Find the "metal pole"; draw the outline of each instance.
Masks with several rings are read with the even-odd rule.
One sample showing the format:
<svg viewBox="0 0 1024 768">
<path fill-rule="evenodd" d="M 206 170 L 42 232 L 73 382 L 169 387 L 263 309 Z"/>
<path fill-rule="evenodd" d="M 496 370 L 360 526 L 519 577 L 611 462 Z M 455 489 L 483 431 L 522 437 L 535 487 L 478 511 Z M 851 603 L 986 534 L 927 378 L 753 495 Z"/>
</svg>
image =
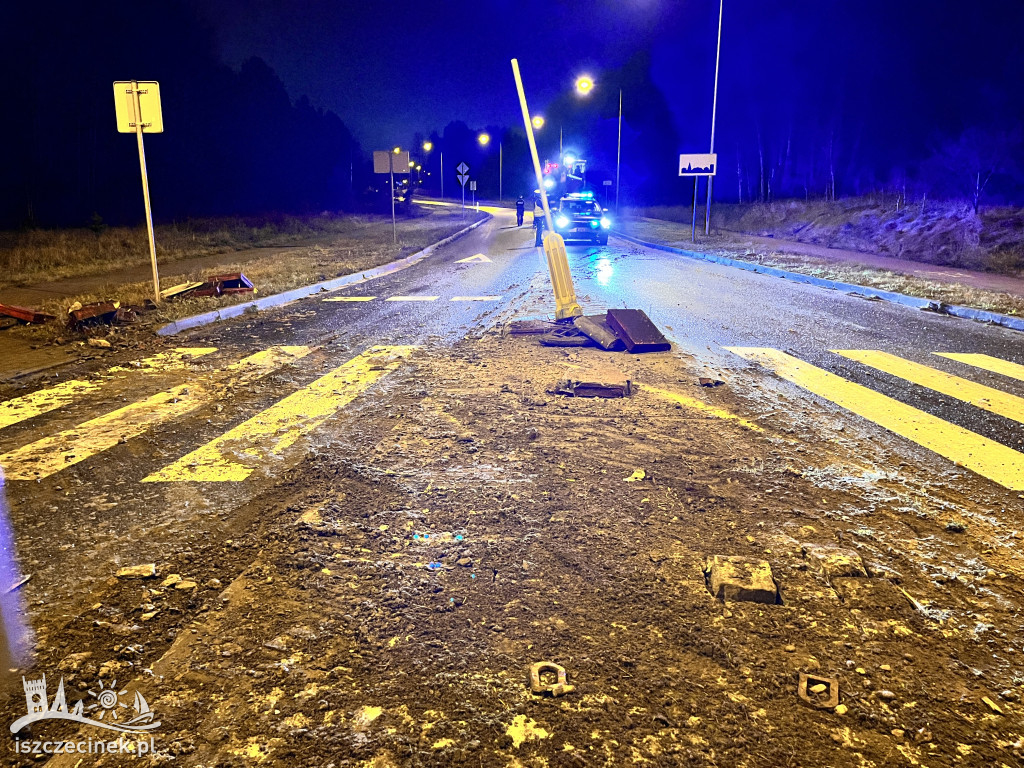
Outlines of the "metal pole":
<svg viewBox="0 0 1024 768">
<path fill-rule="evenodd" d="M 499 141 L 499 203 L 501 203 L 503 199 L 502 190 L 503 168 L 503 146 L 501 141 Z"/>
<path fill-rule="evenodd" d="M 620 88 L 619 99 L 618 137 L 616 172 L 616 200 L 615 211 L 617 216 L 619 209 L 619 196 L 621 149 L 622 121 L 622 91 Z"/>
<path fill-rule="evenodd" d="M 136 131 L 139 155 L 149 245 L 151 260 L 155 302 L 160 303 L 161 299 L 159 278 L 155 247 L 155 241 L 148 184 L 148 179 L 143 139 L 143 131 L 138 82 L 132 80 L 131 85 L 133 95 Z"/>
<path fill-rule="evenodd" d="M 694 185 L 695 183 L 693 198 L 693 212 L 692 225 L 691 242 L 695 242 L 696 220 L 696 212 L 699 176 L 694 176 Z"/>
<path fill-rule="evenodd" d="M 440 156 L 440 163 L 441 185 L 441 194 L 442 200 L 444 197 L 444 188 L 443 181 L 444 177 L 443 166 L 443 149 L 439 150 Z"/>
<path fill-rule="evenodd" d="M 389 166 L 390 174 L 390 186 L 391 204 L 393 224 L 393 235 L 394 243 L 397 244 L 397 230 L 395 212 L 394 169 L 393 169 L 395 153 L 391 151 L 390 155 L 391 159 Z"/>
<path fill-rule="evenodd" d="M 718 37 L 716 53 L 716 62 L 714 86 L 710 150 L 710 154 L 714 154 L 714 142 L 717 101 L 721 39 L 722 18 L 724 7 L 724 0 L 720 0 L 720 12 L 718 30 Z M 710 223 L 712 196 L 713 176 L 708 176 L 707 189 L 706 218 L 705 216 L 705 234 L 710 234 Z"/>
</svg>

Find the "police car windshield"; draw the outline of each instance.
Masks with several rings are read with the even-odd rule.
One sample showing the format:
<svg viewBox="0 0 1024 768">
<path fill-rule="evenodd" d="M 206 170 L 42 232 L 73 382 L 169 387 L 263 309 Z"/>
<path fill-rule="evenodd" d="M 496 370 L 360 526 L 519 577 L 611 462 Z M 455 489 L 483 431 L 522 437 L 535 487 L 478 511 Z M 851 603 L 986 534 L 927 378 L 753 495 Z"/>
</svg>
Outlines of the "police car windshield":
<svg viewBox="0 0 1024 768">
<path fill-rule="evenodd" d="M 588 200 L 562 200 L 560 205 L 561 211 L 568 212 L 575 214 L 595 214 L 601 212 L 600 206 L 595 202 Z"/>
</svg>

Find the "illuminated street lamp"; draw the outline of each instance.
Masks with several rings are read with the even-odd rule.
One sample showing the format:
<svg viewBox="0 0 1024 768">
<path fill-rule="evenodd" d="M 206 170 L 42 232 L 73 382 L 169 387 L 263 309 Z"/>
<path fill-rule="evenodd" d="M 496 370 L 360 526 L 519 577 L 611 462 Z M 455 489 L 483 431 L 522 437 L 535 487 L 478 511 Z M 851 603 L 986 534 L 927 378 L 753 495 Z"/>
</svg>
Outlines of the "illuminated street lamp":
<svg viewBox="0 0 1024 768">
<path fill-rule="evenodd" d="M 401 148 L 397 146 L 393 149 L 394 154 L 399 154 L 401 150 Z"/>
<path fill-rule="evenodd" d="M 481 146 L 487 146 L 490 141 L 490 136 L 485 132 L 483 132 L 478 135 L 477 140 Z"/>
<path fill-rule="evenodd" d="M 621 154 L 622 114 L 622 103 L 623 99 L 622 90 L 620 87 L 619 94 L 618 131 L 616 169 L 616 196 L 615 209 L 617 215 L 619 206 Z M 593 90 L 595 84 L 592 78 L 584 75 L 576 79 L 576 90 L 579 95 L 586 96 Z"/>
<path fill-rule="evenodd" d="M 442 199 L 444 198 L 444 183 L 443 160 L 443 149 L 439 148 L 440 170 L 440 191 Z M 422 146 L 424 152 L 428 153 L 432 151 L 433 147 L 433 143 L 429 141 L 425 141 Z M 428 171 L 428 176 L 431 175 Z"/>
<path fill-rule="evenodd" d="M 531 122 L 535 130 L 539 130 L 543 127 L 545 123 L 545 119 L 541 116 L 533 116 Z"/>
</svg>

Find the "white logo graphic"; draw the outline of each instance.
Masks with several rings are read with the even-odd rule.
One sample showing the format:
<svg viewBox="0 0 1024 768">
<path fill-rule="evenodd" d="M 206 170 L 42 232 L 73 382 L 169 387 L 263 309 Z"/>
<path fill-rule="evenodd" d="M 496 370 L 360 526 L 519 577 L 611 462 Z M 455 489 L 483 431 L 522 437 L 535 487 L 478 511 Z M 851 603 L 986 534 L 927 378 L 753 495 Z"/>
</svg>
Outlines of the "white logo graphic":
<svg viewBox="0 0 1024 768">
<path fill-rule="evenodd" d="M 50 719 L 65 719 L 124 733 L 135 733 L 153 730 L 160 725 L 160 721 L 154 721 L 155 715 L 140 692 L 136 691 L 131 706 L 120 699 L 128 694 L 128 689 L 117 691 L 115 679 L 108 688 L 101 680 L 96 691 L 87 691 L 94 700 L 86 705 L 86 700 L 79 700 L 69 711 L 65 698 L 63 677 L 53 700 L 49 703 L 45 674 L 40 680 L 22 680 L 26 698 L 27 714 L 10 725 L 11 733 L 17 733 L 25 726 L 38 721 Z"/>
</svg>

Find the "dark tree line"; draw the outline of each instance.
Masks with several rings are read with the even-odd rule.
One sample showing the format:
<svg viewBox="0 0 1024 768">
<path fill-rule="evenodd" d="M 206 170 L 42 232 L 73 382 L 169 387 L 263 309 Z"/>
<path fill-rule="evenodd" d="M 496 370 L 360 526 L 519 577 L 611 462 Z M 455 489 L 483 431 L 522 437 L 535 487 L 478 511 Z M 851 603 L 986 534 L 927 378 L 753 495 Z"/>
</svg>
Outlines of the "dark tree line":
<svg viewBox="0 0 1024 768">
<path fill-rule="evenodd" d="M 359 148 L 337 114 L 313 108 L 305 97 L 292 104 L 280 79 L 261 59 L 250 59 L 236 72 L 218 61 L 212 35 L 186 2 L 133 3 L 120 0 L 104 3 L 62 4 L 59 14 L 41 4 L 22 6 L 8 18 L 0 45 L 2 81 L 4 169 L 0 182 L 0 227 L 86 224 L 95 213 L 110 223 L 137 223 L 144 213 L 135 136 L 116 133 L 112 82 L 134 78 L 160 81 L 165 132 L 144 137 L 154 215 L 159 221 L 198 215 L 320 212 L 349 207 L 353 196 L 353 170 L 359 166 Z"/>
</svg>

